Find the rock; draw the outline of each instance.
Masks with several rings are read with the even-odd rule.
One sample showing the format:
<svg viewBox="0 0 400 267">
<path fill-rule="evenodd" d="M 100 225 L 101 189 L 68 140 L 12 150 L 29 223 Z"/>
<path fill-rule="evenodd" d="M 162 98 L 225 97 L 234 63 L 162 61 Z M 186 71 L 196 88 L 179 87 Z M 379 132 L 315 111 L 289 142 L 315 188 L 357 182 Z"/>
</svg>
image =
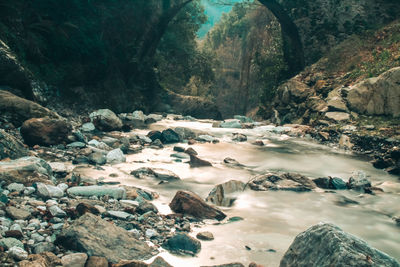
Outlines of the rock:
<svg viewBox="0 0 400 267">
<path fill-rule="evenodd" d="M 316 188 L 316 184 L 310 179 L 306 177 L 299 174 L 287 173 L 281 175 L 272 173 L 267 173 L 269 174 L 260 175 L 253 178 L 249 185 L 252 190 L 258 190 L 262 191 L 267 190 L 283 190 L 301 192 L 306 191 L 310 191 Z"/>
<path fill-rule="evenodd" d="M 400 66 L 387 71 L 376 78 L 367 79 L 349 88 L 346 99 L 351 110 L 366 115 L 387 115 L 395 117 L 400 117 L 400 107 L 399 103 L 400 95 Z"/>
<path fill-rule="evenodd" d="M 290 102 L 299 103 L 303 103 L 308 97 L 312 95 L 313 92 L 310 87 L 303 83 L 295 79 L 291 79 L 286 82 L 277 88 L 277 98 L 281 99 L 282 103 L 285 104 L 289 104 Z"/>
<path fill-rule="evenodd" d="M 174 153 L 169 156 L 179 159 L 183 159 L 187 160 L 185 159 L 190 159 L 190 155 L 189 155 L 186 153 L 178 152 L 180 153 Z"/>
<path fill-rule="evenodd" d="M 190 254 L 193 255 L 197 254 L 201 249 L 201 243 L 197 240 L 184 233 L 178 233 L 171 238 L 166 241 L 163 245 L 163 249 L 164 248 L 171 252 L 176 253 Z"/>
<path fill-rule="evenodd" d="M 108 267 L 108 262 L 106 258 L 102 257 L 94 256 L 90 256 L 87 261 L 85 267 Z"/>
<path fill-rule="evenodd" d="M 91 122 L 87 122 L 89 123 L 85 123 L 80 127 L 82 128 L 80 128 L 82 132 L 86 132 L 86 133 L 95 131 L 96 130 L 95 125 Z"/>
<path fill-rule="evenodd" d="M 234 119 L 238 120 L 243 123 L 252 123 L 254 122 L 253 119 L 250 118 L 245 116 L 240 115 L 236 115 L 235 114 Z"/>
<path fill-rule="evenodd" d="M 223 220 L 226 216 L 222 211 L 209 205 L 202 199 L 197 195 L 191 192 L 187 191 L 178 191 L 169 205 L 172 211 L 179 213 L 190 215 L 197 218 L 202 219 L 212 219 Z"/>
<path fill-rule="evenodd" d="M 8 185 L 7 188 L 10 192 L 18 192 L 18 193 L 22 192 L 25 188 L 23 184 L 17 183 L 12 183 Z"/>
<path fill-rule="evenodd" d="M 132 114 L 132 119 L 131 119 L 133 126 L 137 128 L 141 128 L 146 126 L 145 119 L 146 121 L 146 117 L 142 111 L 134 111 Z"/>
<path fill-rule="evenodd" d="M 54 252 L 56 249 L 55 245 L 53 243 L 47 242 L 43 242 L 41 243 L 35 244 L 33 250 L 35 254 L 40 254 L 46 252 Z"/>
<path fill-rule="evenodd" d="M 243 142 L 247 141 L 247 136 L 243 134 L 239 133 L 233 133 L 232 141 Z"/>
<path fill-rule="evenodd" d="M 17 96 L 7 91 L 0 90 L 0 115 L 6 115 L 10 118 L 10 122 L 12 122 L 16 127 L 20 127 L 24 121 L 28 120 L 32 118 L 39 118 L 48 117 L 56 119 L 61 118 L 58 114 L 36 103 Z"/>
<path fill-rule="evenodd" d="M 225 162 L 223 163 L 231 167 L 238 167 L 240 168 L 245 167 L 244 165 L 240 163 L 236 160 L 232 158 L 226 157 L 228 158 L 225 158 L 223 162 Z"/>
<path fill-rule="evenodd" d="M 102 131 L 109 131 L 118 130 L 122 128 L 123 124 L 121 120 L 117 117 L 115 113 L 108 109 L 100 109 L 96 111 L 95 111 L 89 115 L 90 118 L 92 122 L 95 126 L 96 128 Z"/>
<path fill-rule="evenodd" d="M 81 149 L 86 147 L 86 144 L 82 142 L 74 142 L 69 144 L 68 143 L 67 148 L 77 148 Z"/>
<path fill-rule="evenodd" d="M 23 138 L 26 144 L 30 146 L 39 145 L 48 146 L 53 145 L 57 145 L 68 141 L 68 136 L 71 132 L 72 127 L 68 122 L 63 120 L 57 119 L 51 119 L 47 117 L 43 118 L 33 118 L 25 121 L 21 127 L 20 131 Z"/>
<path fill-rule="evenodd" d="M 203 160 L 199 158 L 195 155 L 190 155 L 190 163 L 189 161 L 190 166 L 194 168 L 195 167 L 204 167 L 211 166 L 213 165 L 209 162 L 205 160 Z"/>
<path fill-rule="evenodd" d="M 107 163 L 107 159 L 105 155 L 103 153 L 99 152 L 94 152 L 88 156 L 89 163 L 96 165 L 103 165 Z"/>
<path fill-rule="evenodd" d="M 179 176 L 174 173 L 171 171 L 166 169 L 156 168 L 151 168 L 143 167 L 138 169 L 131 172 L 131 175 L 133 175 L 138 178 L 148 177 L 152 177 L 156 178 L 160 180 L 168 181 L 175 180 L 180 180 Z"/>
<path fill-rule="evenodd" d="M 76 210 L 80 217 L 81 216 L 86 213 L 89 212 L 95 215 L 99 215 L 101 213 L 98 208 L 95 207 L 97 206 L 93 206 L 89 204 L 85 203 L 80 203 L 76 206 Z"/>
<path fill-rule="evenodd" d="M 18 239 L 22 239 L 23 238 L 23 234 L 22 231 L 18 230 L 9 230 L 4 232 L 4 237 L 10 238 L 9 237 Z"/>
<path fill-rule="evenodd" d="M 48 208 L 48 209 L 50 213 L 53 217 L 63 218 L 67 216 L 66 212 L 64 211 L 56 205 L 54 205 Z"/>
<path fill-rule="evenodd" d="M 229 263 L 227 264 L 216 265 L 210 266 L 200 266 L 203 267 L 246 267 L 241 263 Z M 250 266 L 248 267 L 254 267 L 252 266 L 248 265 Z M 258 265 L 257 267 L 259 267 Z"/>
<path fill-rule="evenodd" d="M 184 152 L 185 150 L 185 148 L 178 146 L 174 146 L 173 150 L 177 152 Z"/>
<path fill-rule="evenodd" d="M 0 160 L 7 158 L 14 159 L 20 158 L 28 155 L 28 151 L 20 141 L 11 135 L 5 132 L 4 130 L 0 129 Z"/>
<path fill-rule="evenodd" d="M 181 142 L 180 141 L 180 139 L 179 135 L 173 130 L 171 129 L 167 129 L 162 132 L 161 141 L 166 144 L 175 143 Z"/>
<path fill-rule="evenodd" d="M 257 140 L 251 143 L 254 145 L 259 146 L 264 146 L 265 145 L 263 141 L 261 140 Z"/>
<path fill-rule="evenodd" d="M 341 88 L 337 88 L 337 89 L 332 90 L 328 95 L 327 99 L 326 99 L 329 110 L 330 111 L 348 112 L 348 109 L 341 95 Z"/>
<path fill-rule="evenodd" d="M 185 140 L 192 139 L 196 138 L 197 134 L 195 131 L 189 128 L 183 127 L 176 127 L 174 130 L 179 136 L 181 140 Z"/>
<path fill-rule="evenodd" d="M 23 248 L 16 246 L 12 247 L 8 250 L 9 255 L 16 260 L 20 261 L 22 260 L 26 260 L 28 257 L 28 252 L 26 252 Z"/>
<path fill-rule="evenodd" d="M 189 155 L 198 155 L 198 153 L 192 148 L 190 147 L 188 148 L 183 152 Z"/>
<path fill-rule="evenodd" d="M 122 199 L 126 198 L 126 190 L 122 187 L 115 187 L 95 186 L 79 186 L 75 187 L 72 187 L 67 190 L 67 193 L 74 196 L 82 196 L 86 197 L 97 196 L 97 197 L 108 196 L 112 197 L 115 199 Z"/>
<path fill-rule="evenodd" d="M 44 252 L 39 255 L 40 254 L 32 254 L 28 256 L 28 260 L 26 260 L 19 262 L 19 267 L 43 267 L 58 266 L 62 265 L 60 260 L 57 256 L 50 252 Z"/>
<path fill-rule="evenodd" d="M 297 236 L 283 257 L 280 263 L 280 267 L 293 266 L 317 266 L 321 267 L 336 266 L 366 266 L 400 266 L 397 261 L 386 254 L 371 247 L 364 241 L 343 231 L 338 227 L 332 224 L 325 223 L 321 223 L 310 228 Z"/>
<path fill-rule="evenodd" d="M 142 201 L 136 209 L 136 212 L 139 214 L 144 214 L 151 211 L 157 214 L 158 212 L 157 208 L 151 203 L 146 201 Z"/>
<path fill-rule="evenodd" d="M 124 162 L 126 162 L 126 158 L 121 149 L 117 148 L 109 152 L 108 153 L 106 157 L 107 161 L 107 163 L 112 164 L 116 164 Z"/>
<path fill-rule="evenodd" d="M 236 196 L 233 194 L 236 193 L 244 191 L 245 185 L 243 182 L 235 180 L 230 180 L 230 181 L 217 185 L 209 194 L 206 200 L 216 205 L 221 206 L 229 207 L 233 205 L 234 201 L 236 200 Z"/>
<path fill-rule="evenodd" d="M 351 141 L 350 137 L 346 135 L 342 134 L 340 137 L 339 142 L 339 147 L 341 148 L 348 149 L 352 149 L 354 145 Z"/>
<path fill-rule="evenodd" d="M 159 131 L 151 131 L 147 134 L 147 138 L 148 137 L 152 140 L 150 141 L 154 141 L 158 139 L 162 141 L 162 133 Z"/>
<path fill-rule="evenodd" d="M 163 116 L 159 114 L 149 114 L 148 116 L 147 114 L 146 120 L 146 124 L 148 124 L 160 121 L 163 119 Z"/>
<path fill-rule="evenodd" d="M 39 196 L 46 199 L 51 198 L 60 198 L 64 196 L 64 194 L 63 190 L 58 187 L 42 183 L 38 183 L 36 184 L 37 192 L 38 196 Z"/>
<path fill-rule="evenodd" d="M 88 257 L 85 253 L 76 253 L 72 254 L 66 255 L 61 258 L 61 260 L 63 267 L 84 267 Z"/>
<path fill-rule="evenodd" d="M 69 227 L 63 229 L 59 235 L 58 235 L 55 243 L 69 249 L 85 253 L 91 256 L 95 255 L 107 258 L 107 260 L 113 263 L 116 263 L 123 259 L 130 260 L 137 259 L 135 260 L 149 259 L 152 255 L 152 250 L 147 244 L 132 237 L 127 231 L 108 222 L 90 213 L 87 213 L 73 222 Z"/>
<path fill-rule="evenodd" d="M 107 211 L 107 215 L 114 218 L 124 220 L 129 220 L 133 218 L 133 215 L 126 212 L 120 211 Z"/>
<path fill-rule="evenodd" d="M 7 213 L 9 217 L 15 220 L 25 220 L 31 216 L 31 213 L 28 211 L 24 209 L 17 208 L 13 206 L 8 206 L 6 209 L 6 213 Z"/>
<path fill-rule="evenodd" d="M 340 112 L 327 112 L 325 115 L 327 118 L 333 120 L 337 122 L 341 122 L 348 121 L 350 119 L 350 115 L 348 113 Z"/>
<path fill-rule="evenodd" d="M 212 233 L 210 232 L 200 232 L 196 235 L 196 239 L 197 238 L 200 240 L 209 241 L 214 240 L 214 237 Z"/>
<path fill-rule="evenodd" d="M 0 240 L 0 247 L 2 247 L 6 249 L 7 250 L 13 247 L 18 247 L 23 249 L 24 247 L 23 243 L 20 241 L 14 238 L 3 238 L 1 239 Z"/>
<path fill-rule="evenodd" d="M 347 185 L 346 182 L 342 180 L 343 179 L 336 177 L 334 177 L 330 179 L 330 184 L 332 185 L 333 189 L 342 190 L 347 189 Z"/>
<path fill-rule="evenodd" d="M 371 183 L 367 178 L 365 173 L 361 171 L 357 171 L 353 173 L 351 177 L 350 177 L 347 185 L 349 189 L 353 189 L 353 190 L 365 192 L 366 188 L 367 190 L 371 187 Z"/>
<path fill-rule="evenodd" d="M 241 129 L 242 127 L 242 125 L 239 120 L 224 120 L 226 121 L 222 122 L 221 121 L 220 128 L 236 128 Z"/>
<path fill-rule="evenodd" d="M 200 135 L 194 139 L 198 140 L 196 141 L 203 142 L 208 142 L 212 143 L 220 141 L 218 139 L 218 138 L 208 135 Z"/>
</svg>

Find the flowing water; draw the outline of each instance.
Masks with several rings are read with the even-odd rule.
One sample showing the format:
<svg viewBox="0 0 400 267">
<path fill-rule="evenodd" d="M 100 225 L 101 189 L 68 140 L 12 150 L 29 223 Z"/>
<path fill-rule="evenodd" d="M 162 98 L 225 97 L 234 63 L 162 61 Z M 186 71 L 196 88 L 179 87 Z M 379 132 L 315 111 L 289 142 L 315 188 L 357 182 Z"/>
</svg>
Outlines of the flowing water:
<svg viewBox="0 0 400 267">
<path fill-rule="evenodd" d="M 365 240 L 372 245 L 400 261 L 400 229 L 390 217 L 400 214 L 400 179 L 375 168 L 366 159 L 335 148 L 327 147 L 305 139 L 294 138 L 277 133 L 283 129 L 270 126 L 262 126 L 251 129 L 232 129 L 212 128 L 212 123 L 205 121 L 190 122 L 184 121 L 164 120 L 150 126 L 152 130 L 161 130 L 166 128 L 185 127 L 203 131 L 219 138 L 219 144 L 199 143 L 191 146 L 199 153 L 199 157 L 213 163 L 213 167 L 190 168 L 188 164 L 175 162 L 169 155 L 173 153 L 173 145 L 158 150 L 147 148 L 140 153 L 128 156 L 126 163 L 105 167 L 105 171 L 89 169 L 85 170 L 86 174 L 96 178 L 105 177 L 107 181 L 118 181 L 123 184 L 139 186 L 159 193 L 161 197 L 153 202 L 161 212 L 166 214 L 171 212 L 168 205 L 178 189 L 190 190 L 205 198 L 214 186 L 232 179 L 248 182 L 255 174 L 264 173 L 268 171 L 282 171 L 299 173 L 313 178 L 331 176 L 341 177 L 346 181 L 354 171 L 362 170 L 367 174 L 372 183 L 384 189 L 385 193 L 369 195 L 347 190 L 328 193 L 321 190 L 314 192 L 300 193 L 284 191 L 272 191 L 260 192 L 247 190 L 239 195 L 233 207 L 221 209 L 230 217 L 239 216 L 245 220 L 229 223 L 215 224 L 215 221 L 207 221 L 200 227 L 193 227 L 193 236 L 200 231 L 209 231 L 214 234 L 215 240 L 202 242 L 201 252 L 195 257 L 185 257 L 172 255 L 164 251 L 160 254 L 174 266 L 193 266 L 212 265 L 233 262 L 241 262 L 247 265 L 253 261 L 266 266 L 279 266 L 279 262 L 296 235 L 321 221 L 334 223 L 344 230 Z M 137 179 L 128 174 L 133 170 L 145 166 L 162 168 L 171 170 L 181 177 L 180 181 L 163 184 L 151 179 Z M 224 165 L 222 162 L 225 157 L 231 157 L 248 167 L 234 168 Z M 230 140 L 234 131 L 248 135 L 248 142 L 238 143 Z M 250 144 L 256 139 L 263 140 L 266 145 L 261 147 Z M 108 178 L 109 173 L 118 173 L 118 178 Z M 345 197 L 359 203 L 353 204 L 344 201 Z M 138 130 L 134 133 L 146 134 L 149 130 Z M 181 146 L 188 147 L 187 143 Z"/>
</svg>

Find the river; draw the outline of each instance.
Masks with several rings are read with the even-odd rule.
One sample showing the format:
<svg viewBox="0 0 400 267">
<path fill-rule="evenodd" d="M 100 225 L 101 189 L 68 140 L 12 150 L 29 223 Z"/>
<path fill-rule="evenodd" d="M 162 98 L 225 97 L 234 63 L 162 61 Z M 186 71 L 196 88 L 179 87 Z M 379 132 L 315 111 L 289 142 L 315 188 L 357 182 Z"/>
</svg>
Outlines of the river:
<svg viewBox="0 0 400 267">
<path fill-rule="evenodd" d="M 361 170 L 366 173 L 372 184 L 383 188 L 385 193 L 370 195 L 348 190 L 332 192 L 317 191 L 302 193 L 283 191 L 268 191 L 262 192 L 247 190 L 240 194 L 234 205 L 229 208 L 221 208 L 229 217 L 240 216 L 243 220 L 230 223 L 215 224 L 215 221 L 207 221 L 203 224 L 192 226 L 192 236 L 201 231 L 211 231 L 214 235 L 215 241 L 202 241 L 202 251 L 195 257 L 185 257 L 172 255 L 165 251 L 159 254 L 174 266 L 192 266 L 213 265 L 239 261 L 247 265 L 253 261 L 266 266 L 279 266 L 280 260 L 297 234 L 322 221 L 334 223 L 347 232 L 364 239 L 372 246 L 400 260 L 400 229 L 390 217 L 400 214 L 400 183 L 399 179 L 373 167 L 366 158 L 332 147 L 321 145 L 309 139 L 292 137 L 279 133 L 283 129 L 272 126 L 260 126 L 253 129 L 234 129 L 212 128 L 212 121 L 177 121 L 170 119 L 165 119 L 150 126 L 150 130 L 160 130 L 168 128 L 183 127 L 200 130 L 219 138 L 220 142 L 216 144 L 208 143 L 197 143 L 191 146 L 198 152 L 200 158 L 213 162 L 213 167 L 190 168 L 188 163 L 177 162 L 170 156 L 173 152 L 173 145 L 169 145 L 162 149 L 144 149 L 141 153 L 129 155 L 126 163 L 103 167 L 104 171 L 91 169 L 81 171 L 95 178 L 104 177 L 108 181 L 118 181 L 123 184 L 139 186 L 159 193 L 161 197 L 153 202 L 163 214 L 171 213 L 168 205 L 177 191 L 182 189 L 192 191 L 205 198 L 215 185 L 234 179 L 247 182 L 256 174 L 274 171 L 295 172 L 314 178 L 330 176 L 342 177 L 346 182 L 353 172 Z M 137 179 L 129 174 L 132 170 L 145 166 L 169 169 L 181 177 L 180 181 L 161 184 L 151 179 Z M 233 158 L 248 167 L 245 168 L 232 168 L 222 163 L 225 157 Z M 234 131 L 247 135 L 249 141 L 238 143 L 230 140 Z M 261 147 L 250 144 L 255 140 L 263 140 L 266 145 Z M 346 198 L 359 202 L 351 205 L 343 199 Z M 147 134 L 148 130 L 134 130 L 135 133 Z M 118 174 L 117 178 L 108 177 L 112 173 Z M 178 144 L 184 148 L 190 145 Z"/>
</svg>

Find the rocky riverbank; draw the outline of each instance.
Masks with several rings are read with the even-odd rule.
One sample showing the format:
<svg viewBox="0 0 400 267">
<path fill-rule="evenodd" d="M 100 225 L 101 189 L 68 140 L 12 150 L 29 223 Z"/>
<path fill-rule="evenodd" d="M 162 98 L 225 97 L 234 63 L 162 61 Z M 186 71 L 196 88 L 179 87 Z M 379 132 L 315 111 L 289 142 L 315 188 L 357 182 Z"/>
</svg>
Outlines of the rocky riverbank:
<svg viewBox="0 0 400 267">
<path fill-rule="evenodd" d="M 169 201 L 170 213 L 161 212 L 154 203 L 160 194 L 140 186 L 126 185 L 115 179 L 119 175 L 111 173 L 109 177 L 96 179 L 81 172 L 82 168 L 101 171 L 112 166 L 125 163 L 130 155 L 139 155 L 146 149 L 161 151 L 173 147 L 173 161 L 187 164 L 198 171 L 220 164 L 235 169 L 252 170 L 232 158 L 225 158 L 222 163 L 216 163 L 196 151 L 191 145 L 198 144 L 217 144 L 224 141 L 210 133 L 185 127 L 167 128 L 159 131 L 147 129 L 150 124 L 166 119 L 177 121 L 197 122 L 190 116 L 150 114 L 146 115 L 140 111 L 117 115 L 106 109 L 94 111 L 86 117 L 63 118 L 56 113 L 7 93 L 3 94 L 13 99 L 1 115 L 0 164 L 0 218 L 1 248 L 0 263 L 6 266 L 172 266 L 158 255 L 162 250 L 177 255 L 195 256 L 201 251 L 203 242 L 213 242 L 213 233 L 201 230 L 194 239 L 192 235 L 194 229 L 203 227 L 205 220 L 212 220 L 214 224 L 224 224 L 234 222 L 244 218 L 228 217 L 223 207 L 233 206 L 238 195 L 245 190 L 311 192 L 342 190 L 351 190 L 366 194 L 376 194 L 382 192 L 382 188 L 374 186 L 362 172 L 356 173 L 347 181 L 337 177 L 311 178 L 301 174 L 276 172 L 258 173 L 247 183 L 231 180 L 216 186 L 205 200 L 194 192 L 179 189 Z M 318 254 L 323 254 L 323 262 L 332 264 L 339 258 L 350 257 L 349 266 L 362 266 L 371 262 L 387 266 L 398 266 L 396 260 L 331 225 L 322 225 L 312 228 L 297 238 L 281 262 L 281 266 L 303 265 L 308 267 L 314 259 L 306 253 L 298 256 L 293 248 L 304 242 L 320 248 Z M 339 133 L 298 125 L 288 125 L 281 127 L 264 125 L 239 115 L 232 120 L 212 121 L 215 129 L 247 129 L 262 127 L 282 136 L 313 137 L 325 142 L 330 140 L 324 132 L 340 141 Z M 167 185 L 181 180 L 179 176 L 170 170 L 143 166 L 131 170 L 128 174 L 134 179 L 142 180 L 151 179 L 155 185 Z M 339 241 L 333 241 L 325 248 L 319 246 L 315 236 L 320 235 L 319 231 L 338 232 L 344 237 Z M 360 249 L 341 255 L 336 242 L 343 244 L 361 243 Z M 231 141 L 239 144 L 249 142 L 245 133 L 233 132 Z M 385 161 L 398 160 L 397 150 L 388 143 Z M 251 145 L 261 147 L 265 145 L 265 140 L 251 140 Z M 217 266 L 244 266 L 241 262 Z M 351 143 L 357 140 L 354 136 L 346 145 Z M 262 266 L 252 262 L 249 266 Z M 231 261 L 241 261 L 233 257 Z"/>
</svg>

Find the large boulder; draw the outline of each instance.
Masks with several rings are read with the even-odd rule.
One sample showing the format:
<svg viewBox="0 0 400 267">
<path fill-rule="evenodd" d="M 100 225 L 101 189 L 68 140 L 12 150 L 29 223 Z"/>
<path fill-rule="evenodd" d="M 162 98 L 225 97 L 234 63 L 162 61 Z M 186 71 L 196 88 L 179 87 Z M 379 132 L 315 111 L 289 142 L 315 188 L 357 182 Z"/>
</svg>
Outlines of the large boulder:
<svg viewBox="0 0 400 267">
<path fill-rule="evenodd" d="M 0 129 L 0 160 L 7 158 L 14 159 L 20 158 L 28 155 L 28 151 L 20 141 L 11 135 L 5 132 L 4 130 Z"/>
<path fill-rule="evenodd" d="M 122 128 L 123 124 L 120 118 L 112 111 L 108 109 L 100 109 L 98 110 L 93 112 L 89 115 L 91 120 L 96 127 L 98 129 L 104 131 L 109 131 L 118 130 Z"/>
<path fill-rule="evenodd" d="M 17 127 L 21 126 L 23 122 L 29 119 L 34 118 L 50 117 L 51 118 L 59 119 L 60 117 L 58 114 L 36 103 L 17 96 L 7 91 L 0 90 L 0 116 L 4 116 Z"/>
<path fill-rule="evenodd" d="M 47 146 L 60 144 L 68 141 L 68 136 L 71 132 L 72 127 L 67 121 L 63 120 L 56 119 L 52 119 L 48 117 L 43 118 L 33 118 L 24 122 L 20 130 L 22 136 L 26 144 L 31 146 L 38 145 L 42 145 Z"/>
<path fill-rule="evenodd" d="M 311 191 L 317 187 L 315 183 L 311 179 L 306 177 L 299 174 L 291 173 L 279 174 L 271 173 L 257 176 L 249 183 L 250 189 L 258 191 L 273 190 L 296 191 L 296 192 Z"/>
<path fill-rule="evenodd" d="M 122 260 L 138 260 L 149 259 L 152 255 L 152 250 L 145 242 L 137 240 L 128 232 L 126 230 L 104 220 L 97 216 L 90 213 L 86 213 L 78 219 L 73 222 L 69 227 L 63 229 L 56 239 L 56 244 L 60 245 L 68 249 L 85 253 L 89 256 L 98 256 L 107 258 L 108 262 L 116 263 Z"/>
<path fill-rule="evenodd" d="M 310 87 L 296 79 L 291 79 L 277 88 L 277 101 L 282 103 L 283 104 L 288 104 L 293 102 L 296 103 L 301 103 L 313 94 L 313 89 L 312 91 Z"/>
<path fill-rule="evenodd" d="M 230 180 L 230 181 L 220 184 L 213 188 L 206 200 L 216 205 L 229 207 L 233 205 L 233 204 L 236 199 L 236 194 L 243 191 L 245 187 L 245 185 L 243 182 L 235 180 Z"/>
<path fill-rule="evenodd" d="M 5 181 L 7 184 L 15 182 L 16 183 L 21 183 L 26 185 L 34 182 L 43 181 L 48 183 L 49 179 L 52 175 L 52 170 L 50 166 L 47 162 L 42 159 L 34 157 L 24 157 L 19 159 L 10 161 L 4 161 L 0 162 L 0 181 Z"/>
<path fill-rule="evenodd" d="M 177 213 L 186 214 L 201 219 L 213 219 L 222 220 L 227 216 L 223 212 L 216 208 L 209 205 L 202 199 L 197 195 L 191 192 L 187 191 L 178 191 L 172 201 L 169 205 L 172 210 Z"/>
<path fill-rule="evenodd" d="M 400 67 L 396 67 L 384 73 L 378 77 L 365 80 L 349 88 L 346 99 L 351 110 L 355 111 L 362 114 L 371 115 L 389 115 L 395 117 L 400 117 Z"/>
<path fill-rule="evenodd" d="M 343 231 L 338 227 L 332 224 L 326 223 L 322 223 L 313 226 L 304 232 L 298 235 L 285 254 L 280 263 L 280 267 L 293 266 L 313 266 L 317 267 L 344 266 L 364 267 L 377 266 L 388 266 L 399 267 L 400 265 L 395 259 L 380 251 L 371 247 L 364 241 Z"/>
</svg>

